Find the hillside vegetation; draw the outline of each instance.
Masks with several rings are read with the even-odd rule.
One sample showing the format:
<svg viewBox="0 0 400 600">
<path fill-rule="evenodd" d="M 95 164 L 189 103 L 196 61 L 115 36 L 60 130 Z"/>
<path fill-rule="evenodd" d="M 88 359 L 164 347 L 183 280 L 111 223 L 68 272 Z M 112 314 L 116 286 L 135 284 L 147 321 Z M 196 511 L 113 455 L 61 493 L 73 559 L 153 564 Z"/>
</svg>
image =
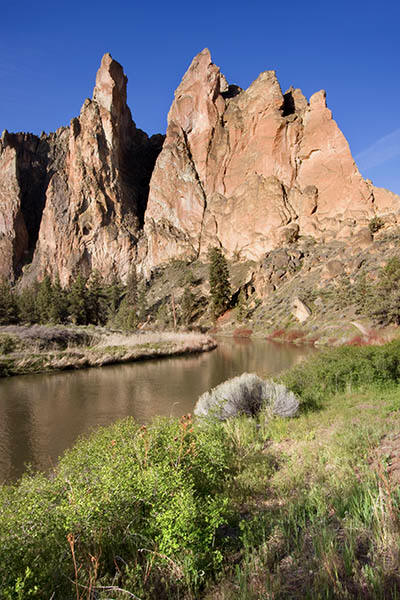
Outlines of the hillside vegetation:
<svg viewBox="0 0 400 600">
<path fill-rule="evenodd" d="M 67 452 L 50 474 L 26 474 L 17 484 L 0 489 L 0 596 L 8 600 L 27 598 L 79 599 L 134 598 L 187 599 L 386 598 L 399 598 L 400 506 L 399 478 L 400 425 L 400 342 L 381 347 L 340 349 L 318 356 L 283 375 L 280 380 L 299 396 L 300 416 L 289 420 L 271 416 L 270 411 L 262 411 L 255 417 L 240 416 L 224 422 L 191 418 L 157 420 L 147 427 L 136 425 L 131 418 L 100 430 Z"/>
</svg>

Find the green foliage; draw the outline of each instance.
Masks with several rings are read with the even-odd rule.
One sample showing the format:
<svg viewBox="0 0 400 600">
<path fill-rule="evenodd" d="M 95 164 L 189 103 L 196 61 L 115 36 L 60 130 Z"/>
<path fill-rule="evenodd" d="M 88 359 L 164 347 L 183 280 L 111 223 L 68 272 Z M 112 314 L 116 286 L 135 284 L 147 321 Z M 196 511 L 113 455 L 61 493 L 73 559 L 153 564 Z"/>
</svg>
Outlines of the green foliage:
<svg viewBox="0 0 400 600">
<path fill-rule="evenodd" d="M 28 287 L 22 289 L 16 297 L 16 301 L 18 314 L 18 319 L 20 323 L 36 323 L 39 321 L 39 317 L 37 311 L 36 299 L 37 297 L 39 285 L 37 281 L 34 284 Z"/>
<path fill-rule="evenodd" d="M 246 294 L 243 288 L 241 288 L 239 293 L 237 305 L 236 310 L 236 317 L 239 322 L 243 322 L 244 321 L 248 318 L 249 314 L 249 312 L 247 302 Z"/>
<path fill-rule="evenodd" d="M 143 281 L 138 287 L 137 313 L 138 318 L 139 322 L 143 322 L 146 320 L 147 312 L 146 288 L 146 285 Z"/>
<path fill-rule="evenodd" d="M 375 216 L 370 220 L 369 225 L 368 225 L 371 232 L 371 233 L 375 233 L 381 229 L 384 225 L 384 223 L 383 219 L 377 216 Z"/>
<path fill-rule="evenodd" d="M 182 322 L 185 326 L 189 326 L 193 318 L 193 314 L 195 309 L 195 297 L 192 291 L 189 286 L 185 288 L 184 293 L 181 302 L 181 312 Z"/>
<path fill-rule="evenodd" d="M 88 302 L 86 285 L 87 281 L 80 273 L 73 282 L 68 296 L 69 306 L 69 314 L 75 324 L 84 325 L 88 323 Z"/>
<path fill-rule="evenodd" d="M 388 261 L 387 265 L 381 271 L 379 279 L 374 291 L 373 298 L 370 309 L 369 314 L 378 324 L 385 325 L 392 323 L 400 324 L 400 260 L 397 256 Z"/>
<path fill-rule="evenodd" d="M 45 324 L 51 320 L 51 309 L 53 301 L 53 290 L 51 280 L 49 275 L 46 275 L 40 283 L 38 289 L 36 297 L 36 312 L 38 319 L 39 323 Z"/>
<path fill-rule="evenodd" d="M 7 354 L 12 352 L 16 349 L 17 343 L 14 337 L 11 336 L 7 334 L 0 334 L 0 354 Z"/>
<path fill-rule="evenodd" d="M 120 279 L 117 275 L 114 275 L 111 280 L 108 286 L 106 286 L 107 309 L 107 313 L 108 319 L 112 321 L 117 314 L 120 307 L 123 296 L 124 291 L 124 287 Z"/>
<path fill-rule="evenodd" d="M 138 282 L 135 268 L 133 266 L 128 276 L 125 294 L 121 302 L 120 302 L 118 310 L 113 321 L 116 326 L 126 331 L 132 331 L 136 329 L 138 322 L 137 311 L 138 313 Z"/>
<path fill-rule="evenodd" d="M 108 314 L 108 303 L 107 292 L 105 288 L 105 283 L 101 275 L 97 271 L 93 271 L 91 274 L 87 283 L 86 296 L 86 322 L 98 325 L 103 325 L 106 323 Z"/>
<path fill-rule="evenodd" d="M 58 598 L 73 598 L 75 574 L 73 560 L 77 561 L 78 585 L 90 586 L 93 581 L 93 563 L 97 560 L 102 585 L 125 585 L 128 578 L 134 592 L 145 598 L 152 598 L 152 591 L 162 578 L 164 589 L 188 586 L 194 589 L 219 566 L 223 539 L 216 539 L 216 531 L 227 519 L 227 500 L 221 495 L 228 473 L 230 454 L 221 425 L 194 425 L 189 416 L 180 420 L 161 420 L 148 427 L 138 427 L 131 418 L 98 432 L 88 440 L 82 441 L 66 454 L 51 479 L 41 474 L 26 475 L 18 485 L 0 488 L 0 587 L 3 597 L 9 597 L 26 575 L 28 566 L 32 571 L 29 580 L 30 589 L 41 590 L 35 597 L 50 597 L 55 590 Z"/>
<path fill-rule="evenodd" d="M 14 294 L 9 283 L 0 279 L 0 324 L 7 324 L 12 323 L 16 321 L 17 313 L 17 308 Z"/>
<path fill-rule="evenodd" d="M 231 294 L 229 278 L 229 271 L 227 262 L 221 248 L 217 247 L 214 247 L 209 249 L 208 257 L 210 262 L 209 271 L 209 278 L 211 301 L 211 309 L 213 317 L 217 318 L 225 312 L 229 306 L 231 298 Z"/>
<path fill-rule="evenodd" d="M 366 385 L 396 383 L 400 382 L 400 341 L 395 341 L 384 346 L 344 347 L 319 353 L 304 364 L 300 364 L 283 375 L 280 380 L 300 398 L 303 407 L 308 408 L 319 406 L 327 398 L 346 389 L 356 389 Z"/>
<path fill-rule="evenodd" d="M 50 322 L 55 323 L 65 323 L 67 319 L 68 315 L 68 301 L 66 291 L 61 286 L 59 278 L 57 277 L 53 285 L 52 290 L 52 304 L 49 312 Z"/>
</svg>

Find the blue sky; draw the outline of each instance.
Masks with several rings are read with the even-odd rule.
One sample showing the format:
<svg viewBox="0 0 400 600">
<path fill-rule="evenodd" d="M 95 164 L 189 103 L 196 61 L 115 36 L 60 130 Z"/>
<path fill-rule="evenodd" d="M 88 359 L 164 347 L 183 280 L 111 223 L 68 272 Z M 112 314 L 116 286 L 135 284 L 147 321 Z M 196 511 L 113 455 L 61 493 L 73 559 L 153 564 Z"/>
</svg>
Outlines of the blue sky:
<svg viewBox="0 0 400 600">
<path fill-rule="evenodd" d="M 400 193 L 400 45 L 399 41 L 400 1 L 341 0 L 329 1 L 249 1 L 247 5 L 242 1 L 152 2 L 130 0 L 98 1 L 82 0 L 29 2 L 25 0 L 13 3 L 0 0 L 1 14 L 0 58 L 0 130 L 41 132 L 54 130 L 77 115 L 85 98 L 91 96 L 96 72 L 103 54 L 108 51 L 122 64 L 129 79 L 128 100 L 136 124 L 148 133 L 165 132 L 167 114 L 173 94 L 193 56 L 205 47 L 210 49 L 213 59 L 231 83 L 246 87 L 264 70 L 275 69 L 284 92 L 290 85 L 301 88 L 307 97 L 319 89 L 326 88 L 328 105 L 349 142 L 362 173 L 376 184 Z"/>
</svg>

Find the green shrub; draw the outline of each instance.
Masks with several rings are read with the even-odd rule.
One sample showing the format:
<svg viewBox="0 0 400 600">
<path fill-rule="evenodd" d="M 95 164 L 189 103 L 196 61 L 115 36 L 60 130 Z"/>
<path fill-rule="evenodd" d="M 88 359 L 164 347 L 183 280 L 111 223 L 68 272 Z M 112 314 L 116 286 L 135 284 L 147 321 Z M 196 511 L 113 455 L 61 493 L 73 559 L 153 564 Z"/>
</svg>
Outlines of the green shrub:
<svg viewBox="0 0 400 600">
<path fill-rule="evenodd" d="M 381 229 L 383 227 L 384 223 L 383 219 L 379 217 L 375 216 L 370 220 L 369 224 L 369 228 L 371 232 L 371 233 L 375 233 Z"/>
<path fill-rule="evenodd" d="M 7 334 L 0 334 L 0 354 L 7 354 L 14 351 L 16 349 L 17 343 L 15 339 L 11 336 Z"/>
<path fill-rule="evenodd" d="M 299 397 L 304 408 L 318 407 L 327 396 L 343 391 L 347 388 L 357 388 L 365 385 L 378 384 L 397 383 L 400 379 L 400 341 L 395 341 L 384 346 L 344 347 L 322 352 L 305 363 L 300 364 L 283 374 L 280 380 Z"/>
<path fill-rule="evenodd" d="M 148 427 L 139 427 L 130 419 L 100 430 L 92 437 L 79 443 L 62 458 L 57 469 L 51 477 L 42 474 L 26 475 L 17 485 L 1 488 L 0 493 L 0 597 L 10 596 L 30 568 L 29 587 L 41 591 L 31 597 L 50 597 L 54 591 L 57 598 L 74 598 L 74 582 L 80 586 L 109 585 L 126 585 L 142 598 L 150 598 L 162 580 L 162 589 L 167 590 L 185 586 L 194 589 L 220 565 L 223 539 L 216 540 L 216 531 L 227 519 L 227 501 L 221 493 L 228 474 L 230 456 L 221 424 L 194 425 L 189 417 L 179 420 L 161 420 Z M 75 575 L 74 561 L 79 575 Z"/>
</svg>

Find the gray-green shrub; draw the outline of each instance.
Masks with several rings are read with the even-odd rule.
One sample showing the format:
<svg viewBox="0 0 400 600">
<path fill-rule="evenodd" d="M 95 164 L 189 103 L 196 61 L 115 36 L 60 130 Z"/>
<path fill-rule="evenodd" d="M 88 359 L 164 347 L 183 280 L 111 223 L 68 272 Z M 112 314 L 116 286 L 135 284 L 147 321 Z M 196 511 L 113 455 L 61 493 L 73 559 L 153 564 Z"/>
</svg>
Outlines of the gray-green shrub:
<svg viewBox="0 0 400 600">
<path fill-rule="evenodd" d="M 209 416 L 224 420 L 242 414 L 255 415 L 264 407 L 270 406 L 273 413 L 279 416 L 292 417 L 297 411 L 299 404 L 294 394 L 283 385 L 270 381 L 266 381 L 254 374 L 244 373 L 242 375 L 229 379 L 210 391 L 205 392 L 198 400 L 194 411 L 197 416 Z"/>
</svg>

